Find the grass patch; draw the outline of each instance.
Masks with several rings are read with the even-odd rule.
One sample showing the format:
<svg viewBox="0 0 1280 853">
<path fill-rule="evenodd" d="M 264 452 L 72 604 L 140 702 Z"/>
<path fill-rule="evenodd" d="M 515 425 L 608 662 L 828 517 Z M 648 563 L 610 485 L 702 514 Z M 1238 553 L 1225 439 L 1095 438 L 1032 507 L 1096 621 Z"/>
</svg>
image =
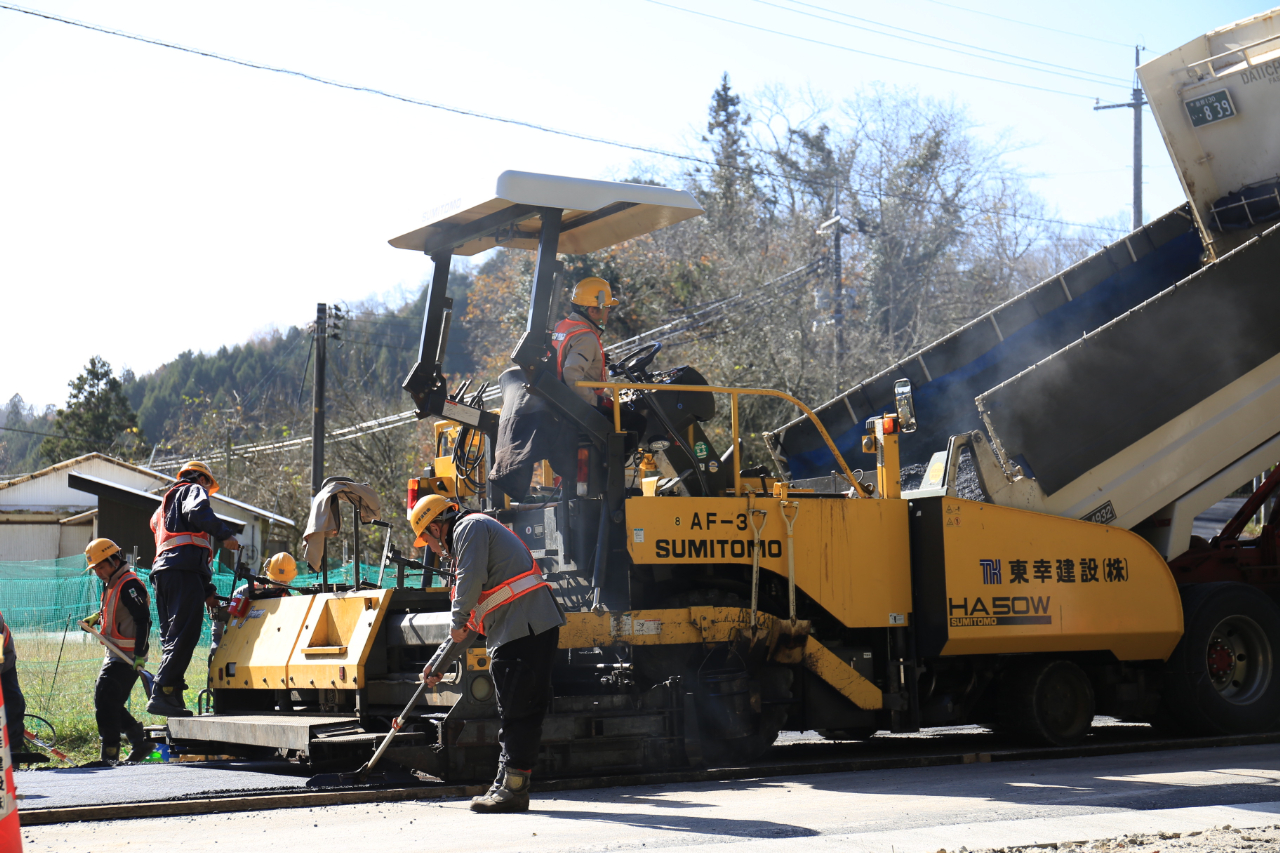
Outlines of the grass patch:
<svg viewBox="0 0 1280 853">
<path fill-rule="evenodd" d="M 27 704 L 27 712 L 48 719 L 58 734 L 57 748 L 78 764 L 98 759 L 99 745 L 94 706 L 94 688 L 104 657 L 104 648 L 74 626 L 67 633 L 64 646 L 61 633 L 15 634 L 18 676 Z M 191 687 L 185 694 L 186 705 L 194 711 L 197 695 L 207 684 L 208 646 L 200 646 L 194 652 L 185 680 Z M 144 709 L 147 701 L 140 679 L 133 690 L 126 706 L 130 713 L 144 725 L 164 724 L 166 718 L 149 715 Z M 159 642 L 153 638 L 147 669 L 154 673 L 159 666 Z M 66 766 L 51 756 L 49 767 Z M 28 729 L 38 734 L 36 726 L 28 725 Z M 34 751 L 45 752 L 42 748 L 33 745 Z M 122 744 L 127 752 L 127 740 Z"/>
</svg>

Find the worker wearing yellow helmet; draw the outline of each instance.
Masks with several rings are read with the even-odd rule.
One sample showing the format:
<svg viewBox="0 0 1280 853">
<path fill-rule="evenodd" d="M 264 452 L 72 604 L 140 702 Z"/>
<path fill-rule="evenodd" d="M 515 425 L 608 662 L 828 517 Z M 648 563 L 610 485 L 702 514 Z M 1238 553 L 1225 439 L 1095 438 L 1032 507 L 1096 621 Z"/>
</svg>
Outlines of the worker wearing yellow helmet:
<svg viewBox="0 0 1280 853">
<path fill-rule="evenodd" d="M 95 714 L 100 741 L 100 757 L 97 766 L 109 766 L 119 761 L 121 734 L 127 736 L 132 748 L 126 760 L 131 763 L 143 761 L 155 748 L 141 724 L 128 711 L 126 705 L 140 672 L 146 664 L 151 619 L 148 594 L 144 585 L 123 559 L 119 546 L 111 539 L 99 538 L 90 542 L 85 550 L 89 570 L 103 582 L 100 610 L 83 621 L 94 628 L 129 660 L 122 658 L 108 650 L 98 676 L 94 693 Z"/>
<path fill-rule="evenodd" d="M 574 384 L 578 381 L 604 381 L 606 377 L 606 363 L 601 338 L 612 308 L 621 303 L 613 296 L 611 287 L 604 279 L 592 276 L 578 282 L 571 299 L 571 313 L 554 328 L 552 339 L 556 354 L 557 376 L 585 402 L 594 406 L 610 406 L 612 401 L 603 389 L 579 388 Z"/>
<path fill-rule="evenodd" d="M 207 463 L 193 459 L 179 469 L 175 485 L 166 493 L 151 520 L 151 528 L 155 536 L 156 555 L 150 576 L 155 592 L 162 647 L 162 655 L 147 712 L 163 716 L 189 716 L 183 697 L 186 670 L 202 632 L 205 606 L 214 610 L 219 603 L 212 581 L 211 561 L 217 541 L 230 550 L 238 550 L 239 544 L 232 529 L 213 512 L 209 496 L 220 488 Z"/>
<path fill-rule="evenodd" d="M 551 697 L 551 668 L 564 615 L 525 543 L 497 520 L 481 512 L 463 512 L 457 503 L 441 495 L 429 495 L 418 500 L 408 516 L 420 546 L 429 546 L 438 556 L 451 560 L 456 575 L 451 616 L 451 639 L 463 643 L 473 631 L 485 635 L 500 718 L 499 741 L 502 747 L 497 777 L 487 793 L 472 800 L 471 809 L 478 812 L 528 811 L 529 783 L 540 743 L 543 722 Z M 433 688 L 441 677 L 424 669 L 423 678 Z"/>
</svg>

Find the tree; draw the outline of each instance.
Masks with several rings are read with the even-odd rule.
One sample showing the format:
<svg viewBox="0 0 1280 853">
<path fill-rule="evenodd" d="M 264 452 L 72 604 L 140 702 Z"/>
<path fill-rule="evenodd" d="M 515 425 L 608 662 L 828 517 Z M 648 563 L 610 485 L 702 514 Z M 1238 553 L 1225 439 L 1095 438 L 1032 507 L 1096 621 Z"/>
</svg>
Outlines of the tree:
<svg viewBox="0 0 1280 853">
<path fill-rule="evenodd" d="M 66 408 L 57 410 L 52 430 L 66 437 L 47 437 L 41 444 L 41 455 L 50 463 L 92 452 L 100 452 L 125 457 L 132 455 L 142 443 L 142 435 L 137 424 L 137 417 L 125 395 L 121 380 L 114 376 L 108 362 L 95 354 L 90 360 L 84 371 L 69 383 L 71 391 Z"/>
</svg>

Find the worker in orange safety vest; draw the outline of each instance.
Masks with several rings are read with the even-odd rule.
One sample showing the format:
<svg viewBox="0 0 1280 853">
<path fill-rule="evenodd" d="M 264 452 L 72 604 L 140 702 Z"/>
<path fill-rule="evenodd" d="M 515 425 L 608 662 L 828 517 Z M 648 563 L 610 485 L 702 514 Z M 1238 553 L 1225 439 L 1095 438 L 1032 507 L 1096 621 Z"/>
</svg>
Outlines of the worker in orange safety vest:
<svg viewBox="0 0 1280 853">
<path fill-rule="evenodd" d="M 621 303 L 612 294 L 610 286 L 605 280 L 595 276 L 582 279 L 576 286 L 571 299 L 572 312 L 554 328 L 552 339 L 556 355 L 557 377 L 572 389 L 582 400 L 590 405 L 606 408 L 611 407 L 612 401 L 605 389 L 579 388 L 574 384 L 578 381 L 606 381 L 606 361 L 601 339 L 611 309 Z"/>
<path fill-rule="evenodd" d="M 216 610 L 219 603 L 212 580 L 211 561 L 217 541 L 233 552 L 240 547 L 232 529 L 213 512 L 209 497 L 220 488 L 208 466 L 202 461 L 189 461 L 179 470 L 176 483 L 164 496 L 150 523 L 155 536 L 156 554 L 150 577 L 155 593 L 161 640 L 161 658 L 147 712 L 161 716 L 191 716 L 183 698 L 185 673 L 202 633 L 204 609 Z"/>
<path fill-rule="evenodd" d="M 429 546 L 437 555 L 452 561 L 456 575 L 452 608 L 451 639 L 463 643 L 473 630 L 485 635 L 499 713 L 501 753 L 497 777 L 487 793 L 472 800 L 471 809 L 480 813 L 528 811 L 529 805 L 529 782 L 538 757 L 543 721 L 552 696 L 551 670 L 564 615 L 525 543 L 497 520 L 481 512 L 463 512 L 454 501 L 436 494 L 419 499 L 409 515 L 418 547 Z M 427 686 L 435 687 L 441 676 L 423 671 Z"/>
<path fill-rule="evenodd" d="M 125 761 L 132 763 L 142 762 L 152 753 L 155 744 L 147 735 L 141 723 L 130 714 L 125 705 L 147 660 L 150 619 L 149 597 L 145 587 L 123 558 L 119 546 L 111 539 L 99 538 L 90 542 L 85 551 L 88 567 L 103 583 L 100 611 L 83 620 L 133 660 L 123 660 L 108 650 L 96 682 L 94 695 L 95 713 L 100 740 L 100 758 L 89 766 L 112 766 L 120 760 L 120 741 L 122 733 L 130 740 L 131 752 Z"/>
</svg>

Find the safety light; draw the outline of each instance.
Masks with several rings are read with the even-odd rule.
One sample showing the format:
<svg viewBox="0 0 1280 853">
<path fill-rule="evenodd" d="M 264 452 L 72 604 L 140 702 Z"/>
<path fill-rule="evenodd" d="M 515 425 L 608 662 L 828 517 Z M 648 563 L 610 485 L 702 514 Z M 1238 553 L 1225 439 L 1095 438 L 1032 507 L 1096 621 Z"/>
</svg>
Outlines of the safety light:
<svg viewBox="0 0 1280 853">
<path fill-rule="evenodd" d="M 420 482 L 420 478 L 409 478 L 407 486 L 407 509 L 411 511 L 417 502 L 419 494 Z"/>
<path fill-rule="evenodd" d="M 589 475 L 588 466 L 588 462 L 589 448 L 582 447 L 577 450 L 577 477 L 576 494 L 580 497 L 585 497 L 588 492 L 588 479 Z"/>
</svg>

